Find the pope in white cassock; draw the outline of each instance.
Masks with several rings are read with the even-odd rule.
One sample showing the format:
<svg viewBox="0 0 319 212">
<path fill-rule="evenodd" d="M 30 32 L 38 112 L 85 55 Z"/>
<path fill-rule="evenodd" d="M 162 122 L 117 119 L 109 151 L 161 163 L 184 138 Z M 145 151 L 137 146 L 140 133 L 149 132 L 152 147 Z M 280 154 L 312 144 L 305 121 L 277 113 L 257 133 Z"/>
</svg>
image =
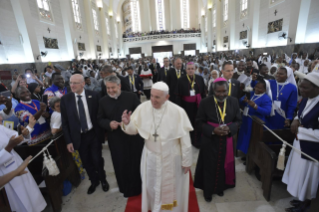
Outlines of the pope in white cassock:
<svg viewBox="0 0 319 212">
<path fill-rule="evenodd" d="M 164 82 L 157 82 L 152 86 L 151 93 L 151 100 L 143 103 L 132 113 L 124 110 L 122 117 L 122 130 L 126 133 L 132 135 L 139 133 L 140 136 L 145 139 L 145 144 L 142 155 L 141 166 L 142 188 L 142 212 L 149 212 L 147 211 L 158 212 L 164 210 L 170 210 L 176 212 L 188 212 L 189 184 L 189 171 L 192 164 L 192 150 L 189 132 L 193 130 L 192 126 L 185 111 L 180 107 L 175 104 L 168 101 L 169 97 L 169 88 Z"/>
<path fill-rule="evenodd" d="M 13 178 L 10 182 L 5 185 L 5 189 L 10 205 L 12 211 L 21 212 L 39 212 L 44 210 L 47 205 L 32 175 L 28 171 L 28 173 Z M 17 132 L 0 125 L 0 176 L 7 174 L 17 169 L 23 162 L 20 156 L 14 151 L 13 147 L 21 144 L 25 142 L 22 136 L 18 136 Z M 23 135 L 30 135 L 33 129 L 33 127 L 36 121 L 35 119 L 30 117 L 29 124 L 26 129 L 28 131 L 23 131 Z"/>
</svg>

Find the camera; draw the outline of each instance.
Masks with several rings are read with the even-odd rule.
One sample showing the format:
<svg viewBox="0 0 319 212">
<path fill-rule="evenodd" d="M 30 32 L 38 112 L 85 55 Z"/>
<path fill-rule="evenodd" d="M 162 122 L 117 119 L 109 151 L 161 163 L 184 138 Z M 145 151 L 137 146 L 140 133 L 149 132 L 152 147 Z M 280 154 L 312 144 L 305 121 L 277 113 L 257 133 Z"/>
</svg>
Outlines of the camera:
<svg viewBox="0 0 319 212">
<path fill-rule="evenodd" d="M 31 75 L 30 74 L 26 74 L 26 77 L 29 78 L 30 78 Z"/>
</svg>

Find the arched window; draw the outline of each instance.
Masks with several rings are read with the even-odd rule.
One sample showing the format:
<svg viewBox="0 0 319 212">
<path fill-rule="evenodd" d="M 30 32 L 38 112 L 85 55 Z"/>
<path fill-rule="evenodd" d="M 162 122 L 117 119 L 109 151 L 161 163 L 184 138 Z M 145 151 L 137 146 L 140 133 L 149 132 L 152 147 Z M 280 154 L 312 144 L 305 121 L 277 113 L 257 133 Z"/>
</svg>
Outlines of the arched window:
<svg viewBox="0 0 319 212">
<path fill-rule="evenodd" d="M 50 0 L 37 0 L 38 10 L 39 8 L 39 14 L 41 18 L 42 19 L 44 20 L 53 22 L 52 11 L 51 12 Z"/>
<path fill-rule="evenodd" d="M 77 29 L 82 30 L 82 20 L 81 15 L 80 8 L 78 0 L 71 0 L 72 5 L 73 13 L 75 24 Z"/>
<path fill-rule="evenodd" d="M 122 8 L 124 19 L 124 23 L 125 31 L 126 33 L 133 32 L 137 32 L 141 31 L 141 26 L 140 21 L 141 23 L 140 17 L 140 13 L 139 0 L 126 0 L 123 4 Z"/>
<path fill-rule="evenodd" d="M 160 30 L 165 30 L 165 22 L 164 5 L 164 0 L 155 0 L 156 10 L 157 29 Z"/>
<path fill-rule="evenodd" d="M 181 27 L 184 29 L 188 29 L 189 27 L 189 0 L 180 0 L 181 4 Z"/>
<path fill-rule="evenodd" d="M 110 35 L 110 31 L 108 18 L 105 18 L 106 28 L 107 34 Z"/>
<path fill-rule="evenodd" d="M 213 12 L 213 27 L 216 27 L 216 9 L 214 9 Z"/>
<path fill-rule="evenodd" d="M 240 18 L 245 18 L 247 16 L 248 12 L 248 0 L 241 0 L 240 3 L 241 4 L 240 7 Z"/>
<path fill-rule="evenodd" d="M 99 24 L 96 10 L 94 9 L 92 9 L 93 20 L 94 24 L 94 29 L 97 31 L 99 31 Z"/>
<path fill-rule="evenodd" d="M 225 23 L 228 19 L 228 0 L 224 0 L 223 11 L 223 19 Z"/>
</svg>

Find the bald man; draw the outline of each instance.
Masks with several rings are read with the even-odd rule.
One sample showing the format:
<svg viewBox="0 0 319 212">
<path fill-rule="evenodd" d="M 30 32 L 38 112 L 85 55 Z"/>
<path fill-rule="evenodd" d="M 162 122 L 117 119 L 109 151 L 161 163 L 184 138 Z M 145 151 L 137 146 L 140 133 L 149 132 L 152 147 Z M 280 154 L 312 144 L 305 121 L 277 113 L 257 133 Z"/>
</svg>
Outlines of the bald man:
<svg viewBox="0 0 319 212">
<path fill-rule="evenodd" d="M 78 149 L 84 168 L 85 168 L 91 182 L 91 185 L 88 190 L 87 194 L 92 194 L 101 181 L 103 191 L 107 192 L 109 189 L 109 185 L 106 179 L 106 175 L 104 169 L 104 160 L 102 157 L 102 143 L 104 140 L 104 134 L 98 123 L 97 117 L 99 105 L 99 94 L 96 92 L 84 89 L 85 84 L 84 77 L 79 74 L 75 74 L 70 79 L 70 86 L 72 91 L 62 97 L 60 105 L 61 109 L 62 125 L 65 140 L 67 144 L 67 150 L 71 153 Z"/>
<path fill-rule="evenodd" d="M 167 73 L 167 84 L 169 87 L 169 93 L 170 95 L 169 100 L 173 102 L 174 103 L 176 103 L 176 87 L 178 79 L 182 76 L 186 76 L 186 72 L 183 68 L 182 70 L 182 59 L 180 58 L 176 58 L 174 61 L 174 69 L 170 69 Z"/>
</svg>

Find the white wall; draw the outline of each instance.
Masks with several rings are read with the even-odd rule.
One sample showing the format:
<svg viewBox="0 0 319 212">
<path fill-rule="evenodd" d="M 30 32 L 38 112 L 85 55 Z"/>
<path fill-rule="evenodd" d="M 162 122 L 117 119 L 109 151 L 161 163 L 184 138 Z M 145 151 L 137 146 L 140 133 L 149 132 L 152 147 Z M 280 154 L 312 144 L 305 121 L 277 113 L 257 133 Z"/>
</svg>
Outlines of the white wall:
<svg viewBox="0 0 319 212">
<path fill-rule="evenodd" d="M 199 51 L 200 47 L 200 38 L 190 38 L 192 39 L 182 40 L 167 40 L 163 41 L 145 42 L 128 42 L 123 44 L 125 55 L 129 54 L 129 48 L 140 47 L 142 48 L 142 53 L 147 54 L 147 56 L 151 56 L 152 54 L 152 46 L 158 46 L 173 45 L 173 54 L 180 54 L 181 51 L 183 51 L 183 45 L 185 44 L 196 43 L 196 47 Z"/>
<path fill-rule="evenodd" d="M 319 1 L 317 0 L 312 0 L 311 2 L 309 14 L 308 18 L 306 31 L 305 38 L 305 43 L 319 42 L 319 11 Z"/>
<path fill-rule="evenodd" d="M 20 63 L 26 62 L 23 47 L 20 41 L 19 32 L 19 31 L 13 10 L 11 3 L 9 0 L 1 0 L 0 3 L 0 40 L 2 44 L 1 46 L 0 44 L 0 64 L 7 63 L 13 63 L 22 62 Z"/>
</svg>

